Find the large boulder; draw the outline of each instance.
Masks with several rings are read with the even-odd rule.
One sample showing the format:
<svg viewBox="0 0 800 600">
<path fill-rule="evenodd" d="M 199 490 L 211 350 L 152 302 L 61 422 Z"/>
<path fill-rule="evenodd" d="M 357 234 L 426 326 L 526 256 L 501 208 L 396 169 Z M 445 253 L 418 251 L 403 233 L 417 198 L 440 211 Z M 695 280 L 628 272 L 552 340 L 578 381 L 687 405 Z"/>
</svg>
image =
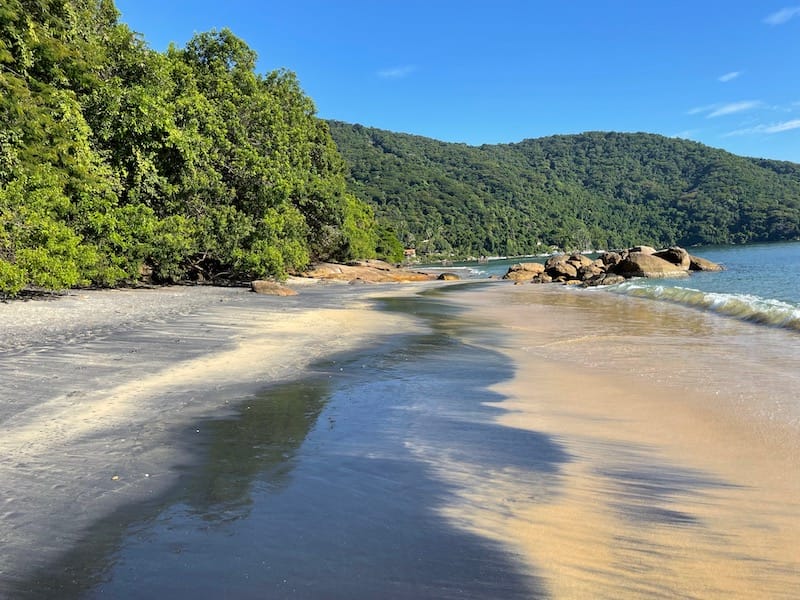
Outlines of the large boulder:
<svg viewBox="0 0 800 600">
<path fill-rule="evenodd" d="M 269 280 L 253 280 L 251 283 L 251 290 L 256 293 L 265 295 L 284 296 L 290 296 L 297 295 L 296 291 L 278 282 Z"/>
<path fill-rule="evenodd" d="M 689 255 L 690 264 L 689 269 L 693 271 L 723 271 L 724 267 L 719 264 L 703 258 Z"/>
<path fill-rule="evenodd" d="M 682 270 L 689 270 L 691 261 L 689 253 L 685 249 L 675 246 L 656 252 L 654 255 L 680 267 Z"/>
<path fill-rule="evenodd" d="M 629 252 L 632 253 L 639 253 L 644 254 L 651 255 L 656 253 L 656 249 L 652 247 L 643 245 L 638 246 L 630 247 Z"/>
<path fill-rule="evenodd" d="M 541 273 L 536 275 L 531 279 L 531 283 L 553 283 L 553 278 L 546 273 Z"/>
<path fill-rule="evenodd" d="M 556 266 L 569 261 L 570 260 L 570 256 L 566 254 L 560 254 L 549 257 L 544 264 L 545 271 L 548 271 Z"/>
<path fill-rule="evenodd" d="M 582 282 L 582 287 L 605 286 L 618 284 L 623 282 L 627 279 L 621 275 L 610 273 L 601 273 Z"/>
<path fill-rule="evenodd" d="M 613 266 L 621 262 L 623 258 L 622 255 L 616 252 L 609 251 L 602 254 L 599 259 L 607 267 Z"/>
<path fill-rule="evenodd" d="M 555 279 L 568 280 L 577 279 L 578 275 L 578 269 L 571 262 L 565 261 L 560 262 L 554 262 L 553 265 L 546 269 L 546 273 Z"/>
<path fill-rule="evenodd" d="M 530 262 L 518 263 L 511 266 L 509 268 L 503 279 L 518 281 L 526 281 L 543 272 L 546 269 L 542 263 Z"/>
<path fill-rule="evenodd" d="M 673 264 L 663 259 L 653 255 L 640 252 L 630 252 L 626 258 L 609 270 L 610 272 L 621 275 L 628 278 L 633 277 L 664 278 L 683 277 L 688 276 L 688 272 Z"/>
<path fill-rule="evenodd" d="M 578 277 L 581 281 L 585 281 L 597 275 L 605 273 L 605 269 L 603 267 L 596 265 L 592 263 L 592 264 L 581 266 L 578 270 Z"/>
<path fill-rule="evenodd" d="M 425 281 L 437 279 L 434 273 L 422 273 L 400 269 L 382 261 L 359 261 L 358 264 L 345 265 L 332 263 L 319 263 L 314 265 L 302 274 L 303 276 L 318 279 L 345 281 L 348 282 L 357 279 L 372 283 L 383 282 L 400 282 Z"/>
<path fill-rule="evenodd" d="M 569 256 L 568 263 L 573 264 L 576 268 L 580 269 L 580 267 L 592 265 L 594 261 L 586 256 L 580 253 L 574 253 Z"/>
</svg>

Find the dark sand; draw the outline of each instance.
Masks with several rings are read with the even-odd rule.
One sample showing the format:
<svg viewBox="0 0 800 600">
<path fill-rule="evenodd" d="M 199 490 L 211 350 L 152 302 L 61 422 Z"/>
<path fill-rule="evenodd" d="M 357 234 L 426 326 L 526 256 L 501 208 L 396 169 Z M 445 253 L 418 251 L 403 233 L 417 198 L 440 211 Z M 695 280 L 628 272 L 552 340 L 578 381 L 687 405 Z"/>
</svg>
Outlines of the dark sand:
<svg viewBox="0 0 800 600">
<path fill-rule="evenodd" d="M 177 437 L 200 433 L 198 421 L 225 414 L 267 385 L 297 378 L 311 362 L 381 339 L 385 332 L 416 328 L 410 319 L 371 312 L 365 303 L 366 290 L 335 284 L 328 286 L 306 285 L 302 295 L 288 298 L 261 296 L 236 288 L 180 287 L 152 290 L 78 291 L 56 299 L 0 304 L 0 428 L 0 597 L 31 573 L 57 559 L 84 535 L 90 526 L 123 506 L 154 497 L 170 488 L 184 465 L 194 461 L 190 444 L 166 444 Z M 390 286 L 393 293 L 403 293 L 403 286 Z"/>
</svg>

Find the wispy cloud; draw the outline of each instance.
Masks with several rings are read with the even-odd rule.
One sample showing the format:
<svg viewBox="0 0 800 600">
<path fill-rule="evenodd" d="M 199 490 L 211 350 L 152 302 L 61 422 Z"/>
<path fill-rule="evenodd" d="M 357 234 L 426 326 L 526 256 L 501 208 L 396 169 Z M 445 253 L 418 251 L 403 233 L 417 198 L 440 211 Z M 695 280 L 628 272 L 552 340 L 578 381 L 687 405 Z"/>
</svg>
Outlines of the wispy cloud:
<svg viewBox="0 0 800 600">
<path fill-rule="evenodd" d="M 695 107 L 687 111 L 687 114 L 692 115 L 701 114 L 699 113 L 709 112 L 716 109 L 719 105 L 715 103 L 714 105 L 710 105 Z"/>
<path fill-rule="evenodd" d="M 779 123 L 774 125 L 768 126 L 764 129 L 765 133 L 778 133 L 800 128 L 800 119 L 796 119 L 792 120 Z"/>
<path fill-rule="evenodd" d="M 755 134 L 775 134 L 797 129 L 800 129 L 800 119 L 795 119 L 786 121 L 769 125 L 760 125 L 753 127 L 736 130 L 725 134 L 726 136 L 748 135 Z"/>
<path fill-rule="evenodd" d="M 706 113 L 706 118 L 712 118 L 739 113 L 761 107 L 764 104 L 760 101 L 752 100 L 744 101 L 723 104 L 715 104 L 697 107 L 690 109 L 686 114 L 693 115 Z"/>
<path fill-rule="evenodd" d="M 385 79 L 399 79 L 404 78 L 410 75 L 416 70 L 416 66 L 412 65 L 404 65 L 380 70 L 377 73 L 378 77 Z"/>
<path fill-rule="evenodd" d="M 722 75 L 718 77 L 718 81 L 726 83 L 735 79 L 739 77 L 742 73 L 739 71 L 733 71 Z"/>
<path fill-rule="evenodd" d="M 723 105 L 709 113 L 707 118 L 712 118 L 747 111 L 759 107 L 762 103 L 759 101 L 743 101 L 739 102 L 736 102 Z"/>
<path fill-rule="evenodd" d="M 775 26 L 783 24 L 795 17 L 800 16 L 800 6 L 796 6 L 794 7 L 786 7 L 776 12 L 771 14 L 764 18 L 764 23 Z"/>
</svg>

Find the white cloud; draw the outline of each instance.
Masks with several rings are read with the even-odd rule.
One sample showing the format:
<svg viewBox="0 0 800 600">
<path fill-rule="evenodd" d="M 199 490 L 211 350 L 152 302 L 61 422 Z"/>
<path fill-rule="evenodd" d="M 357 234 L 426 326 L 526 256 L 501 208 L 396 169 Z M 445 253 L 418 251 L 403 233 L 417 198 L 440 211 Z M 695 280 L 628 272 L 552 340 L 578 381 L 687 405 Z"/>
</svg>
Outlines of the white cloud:
<svg viewBox="0 0 800 600">
<path fill-rule="evenodd" d="M 725 74 L 718 77 L 718 81 L 725 83 L 737 78 L 741 75 L 741 71 L 734 71 Z"/>
<path fill-rule="evenodd" d="M 800 119 L 793 119 L 795 120 L 786 121 L 769 125 L 759 125 L 754 127 L 736 130 L 725 134 L 726 136 L 748 135 L 755 134 L 773 134 L 780 133 L 796 129 L 800 129 Z"/>
<path fill-rule="evenodd" d="M 698 114 L 711 111 L 715 109 L 720 105 L 716 104 L 711 105 L 696 107 L 691 109 L 687 111 L 687 114 L 692 115 Z"/>
<path fill-rule="evenodd" d="M 378 77 L 386 79 L 400 79 L 408 76 L 416 70 L 416 67 L 412 65 L 404 65 L 406 66 L 401 66 L 384 69 L 377 72 Z"/>
<path fill-rule="evenodd" d="M 766 127 L 764 131 L 767 133 L 778 133 L 791 130 L 800 128 L 800 119 L 796 119 L 787 121 L 770 126 Z"/>
<path fill-rule="evenodd" d="M 742 112 L 756 108 L 763 104 L 759 101 L 743 101 L 739 102 L 730 103 L 718 106 L 707 115 L 707 118 L 713 118 Z"/>
<path fill-rule="evenodd" d="M 764 18 L 764 23 L 771 25 L 780 25 L 785 23 L 795 17 L 800 16 L 800 6 L 796 6 L 794 7 L 787 7 L 769 15 Z"/>
<path fill-rule="evenodd" d="M 733 114 L 757 108 L 764 106 L 763 101 L 751 100 L 749 101 L 743 101 L 724 104 L 720 103 L 695 107 L 688 110 L 686 114 L 694 115 L 706 113 L 706 118 L 711 118 Z"/>
</svg>

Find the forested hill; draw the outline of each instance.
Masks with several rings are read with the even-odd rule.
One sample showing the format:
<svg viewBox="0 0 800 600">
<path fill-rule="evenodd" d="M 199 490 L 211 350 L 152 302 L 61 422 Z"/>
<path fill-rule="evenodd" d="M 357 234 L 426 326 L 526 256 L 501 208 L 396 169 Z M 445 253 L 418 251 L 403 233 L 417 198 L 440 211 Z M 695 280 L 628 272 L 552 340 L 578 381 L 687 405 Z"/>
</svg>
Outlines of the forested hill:
<svg viewBox="0 0 800 600">
<path fill-rule="evenodd" d="M 519 143 L 473 147 L 331 121 L 331 133 L 350 168 L 349 187 L 354 194 L 373 205 L 378 215 L 387 219 L 405 244 L 431 254 L 480 255 L 523 255 L 553 244 L 563 249 L 618 248 L 641 242 L 656 246 L 757 242 L 800 238 L 800 164 L 740 157 L 690 141 L 642 133 L 631 134 L 594 132 L 526 140 Z"/>
<path fill-rule="evenodd" d="M 239 279 L 283 274 L 318 258 L 339 259 L 374 256 L 384 241 L 392 252 L 402 248 L 376 226 L 371 208 L 346 191 L 344 166 L 324 122 L 315 116 L 315 108 L 290 71 L 255 73 L 256 54 L 229 30 L 199 33 L 183 47 L 157 53 L 123 23 L 112 0 L 3 0 L 0 4 L 0 296 L 13 295 L 27 287 L 56 289 L 78 285 L 112 285 L 149 275 L 157 281 Z"/>
</svg>

